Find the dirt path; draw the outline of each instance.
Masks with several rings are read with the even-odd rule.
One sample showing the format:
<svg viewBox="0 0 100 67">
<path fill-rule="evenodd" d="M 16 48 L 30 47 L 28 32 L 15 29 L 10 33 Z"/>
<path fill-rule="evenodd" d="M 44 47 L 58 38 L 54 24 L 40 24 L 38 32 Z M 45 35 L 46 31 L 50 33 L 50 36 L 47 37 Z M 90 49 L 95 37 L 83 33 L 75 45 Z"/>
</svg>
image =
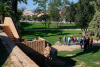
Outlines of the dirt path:
<svg viewBox="0 0 100 67">
<path fill-rule="evenodd" d="M 67 45 L 63 46 L 65 45 L 58 46 L 60 45 L 54 45 L 52 46 L 52 50 L 53 52 L 58 51 L 72 51 L 77 49 L 81 49 L 80 45 L 79 44 L 77 45 L 72 44 L 68 46 Z"/>
<path fill-rule="evenodd" d="M 58 51 L 72 51 L 78 49 L 82 50 L 81 49 L 81 47 L 79 43 L 77 43 L 77 45 L 72 44 L 68 46 L 67 45 L 63 46 L 65 45 L 58 46 L 60 45 L 54 45 L 51 47 L 53 52 Z M 100 46 L 100 40 L 98 41 L 94 40 L 93 46 Z M 82 47 L 84 48 L 84 44 Z"/>
</svg>

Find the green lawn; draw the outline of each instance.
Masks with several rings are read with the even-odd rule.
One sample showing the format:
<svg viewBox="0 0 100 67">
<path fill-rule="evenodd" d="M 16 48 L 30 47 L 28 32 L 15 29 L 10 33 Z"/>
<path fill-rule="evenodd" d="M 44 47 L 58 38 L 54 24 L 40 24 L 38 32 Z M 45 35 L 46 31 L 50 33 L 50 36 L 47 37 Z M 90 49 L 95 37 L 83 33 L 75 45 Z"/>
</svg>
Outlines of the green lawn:
<svg viewBox="0 0 100 67">
<path fill-rule="evenodd" d="M 72 51 L 60 51 L 55 54 L 56 55 L 58 55 L 54 58 L 53 59 L 53 60 L 58 59 L 61 61 L 65 62 L 65 64 L 61 64 L 63 63 L 59 64 L 61 63 L 55 65 L 54 67 L 70 67 L 68 66 L 73 67 L 100 67 L 100 46 L 95 47 L 97 46 L 94 47 L 91 49 L 86 50 L 88 51 L 82 52 L 84 51 L 80 49 Z M 76 54 L 73 56 L 65 56 L 69 54 Z"/>
<path fill-rule="evenodd" d="M 59 31 L 54 31 L 48 30 L 50 31 L 26 31 L 22 32 L 22 38 L 26 40 L 32 40 L 37 36 L 43 38 L 47 40 L 53 45 L 55 44 L 55 41 L 56 43 L 59 39 L 58 38 L 60 35 L 62 38 L 62 45 L 63 43 L 63 39 L 64 35 L 66 35 L 68 39 L 68 35 L 69 36 L 73 35 L 73 38 L 75 35 L 75 37 L 83 35 L 82 34 L 82 32 L 81 31 L 73 30 Z"/>
<path fill-rule="evenodd" d="M 24 28 L 25 29 L 45 29 L 45 25 L 43 24 L 41 23 L 43 22 L 38 23 L 34 22 L 21 22 L 21 24 Z M 71 23 L 63 23 L 61 26 L 62 29 L 80 29 L 73 23 L 69 24 Z M 50 29 L 57 29 L 60 28 L 60 24 L 58 24 L 58 28 L 57 28 L 57 24 L 56 23 L 52 23 L 51 25 L 50 23 Z M 48 28 L 48 24 L 46 27 Z"/>
</svg>

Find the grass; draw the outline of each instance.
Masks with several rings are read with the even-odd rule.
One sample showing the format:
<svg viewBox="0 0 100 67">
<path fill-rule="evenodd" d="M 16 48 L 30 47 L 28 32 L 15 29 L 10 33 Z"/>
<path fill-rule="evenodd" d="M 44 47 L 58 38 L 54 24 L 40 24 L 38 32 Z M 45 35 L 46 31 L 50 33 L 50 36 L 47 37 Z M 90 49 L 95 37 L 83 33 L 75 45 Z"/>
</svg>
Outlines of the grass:
<svg viewBox="0 0 100 67">
<path fill-rule="evenodd" d="M 61 31 L 62 30 L 57 31 L 53 31 L 49 30 L 50 31 L 26 31 L 22 32 L 22 38 L 26 40 L 32 40 L 37 36 L 38 36 L 47 40 L 53 45 L 55 44 L 55 41 L 56 43 L 59 39 L 58 38 L 60 35 L 62 38 L 62 45 L 63 43 L 63 39 L 64 35 L 66 35 L 68 39 L 68 35 L 69 36 L 73 35 L 73 38 L 75 35 L 75 37 L 83 35 L 82 34 L 82 32 L 80 31 L 75 30 L 71 30 Z"/>
<path fill-rule="evenodd" d="M 97 46 L 93 47 L 92 49 L 88 49 L 88 50 L 84 52 L 80 49 L 72 51 L 61 51 L 57 52 L 57 56 L 54 58 L 53 59 L 53 60 L 58 59 L 61 61 L 66 62 L 64 64 L 60 64 L 60 63 L 55 65 L 54 67 L 70 67 L 68 66 L 74 67 L 100 67 L 100 46 L 95 47 Z M 65 56 L 69 54 L 74 54 L 76 55 L 71 57 L 69 56 Z M 56 55 L 56 54 L 55 53 L 55 55 Z M 79 65 L 80 65 L 81 66 L 79 66 Z"/>
<path fill-rule="evenodd" d="M 38 23 L 34 22 L 21 22 L 21 24 L 24 28 L 25 29 L 45 29 L 45 25 L 43 24 L 41 23 L 43 22 Z M 81 29 L 79 28 L 73 23 L 69 24 L 71 23 L 63 23 L 61 26 L 62 29 Z M 58 28 L 57 28 L 57 24 L 56 23 L 52 23 L 51 25 L 50 23 L 50 29 L 58 29 L 60 28 L 60 24 L 58 24 Z M 46 27 L 48 28 L 48 24 Z"/>
</svg>

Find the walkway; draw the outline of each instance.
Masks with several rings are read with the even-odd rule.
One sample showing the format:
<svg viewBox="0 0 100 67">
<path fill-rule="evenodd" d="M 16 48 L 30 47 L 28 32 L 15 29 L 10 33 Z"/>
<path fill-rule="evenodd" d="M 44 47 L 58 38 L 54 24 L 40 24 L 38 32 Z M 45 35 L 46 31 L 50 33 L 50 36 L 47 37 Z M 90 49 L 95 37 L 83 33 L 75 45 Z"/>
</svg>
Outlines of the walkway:
<svg viewBox="0 0 100 67">
<path fill-rule="evenodd" d="M 51 30 L 82 30 L 80 29 L 27 29 L 23 31 L 40 31 Z"/>
<path fill-rule="evenodd" d="M 53 52 L 58 51 L 72 51 L 78 49 L 82 50 L 81 49 L 80 43 L 79 45 L 79 43 L 76 45 L 72 44 L 68 46 L 66 45 L 67 46 L 61 45 L 62 46 L 56 45 L 54 45 L 52 46 L 52 50 Z M 94 46 L 100 46 L 100 40 L 98 41 L 94 40 L 93 45 Z M 83 48 L 84 48 L 84 44 L 82 47 Z"/>
<path fill-rule="evenodd" d="M 54 52 L 57 51 L 72 51 L 78 49 L 82 50 L 81 49 L 81 48 L 79 44 L 77 45 L 73 45 L 75 44 L 71 45 L 68 46 L 66 45 L 67 46 L 61 45 L 62 46 L 57 45 L 53 45 L 52 48 L 53 53 Z"/>
</svg>

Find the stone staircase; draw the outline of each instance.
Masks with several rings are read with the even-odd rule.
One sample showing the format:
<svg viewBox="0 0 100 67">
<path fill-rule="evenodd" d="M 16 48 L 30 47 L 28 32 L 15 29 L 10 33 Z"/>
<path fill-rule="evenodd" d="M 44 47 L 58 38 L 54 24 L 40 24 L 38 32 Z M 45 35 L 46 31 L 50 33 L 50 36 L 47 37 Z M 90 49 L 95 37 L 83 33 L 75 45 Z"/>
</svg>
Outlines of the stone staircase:
<svg viewBox="0 0 100 67">
<path fill-rule="evenodd" d="M 13 42 L 15 42 L 15 38 L 9 26 L 5 25 L 2 25 L 2 27 L 4 31 Z"/>
<path fill-rule="evenodd" d="M 15 43 L 16 42 L 20 42 L 20 37 L 18 33 L 12 20 L 10 17 L 5 17 L 4 24 L 0 24 L 0 25 L 3 29 L 3 30 L 11 40 Z"/>
</svg>

